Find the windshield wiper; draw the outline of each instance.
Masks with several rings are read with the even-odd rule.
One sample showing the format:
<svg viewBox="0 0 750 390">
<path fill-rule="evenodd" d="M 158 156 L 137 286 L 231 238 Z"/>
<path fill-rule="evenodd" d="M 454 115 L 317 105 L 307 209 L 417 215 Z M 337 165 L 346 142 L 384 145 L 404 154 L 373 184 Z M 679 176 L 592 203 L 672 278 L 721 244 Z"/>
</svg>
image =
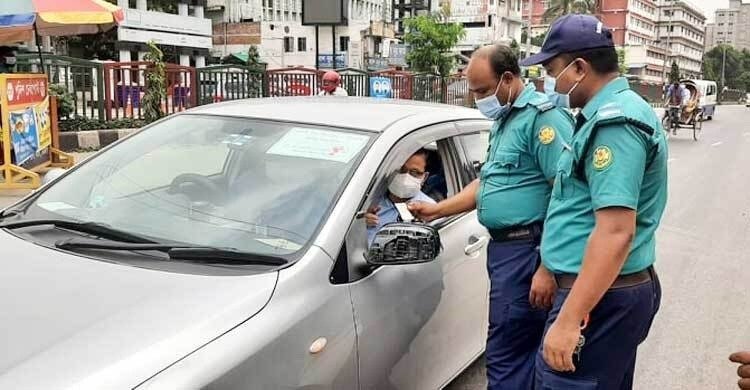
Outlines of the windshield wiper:
<svg viewBox="0 0 750 390">
<path fill-rule="evenodd" d="M 0 228 L 13 229 L 47 225 L 52 225 L 61 228 L 98 236 L 104 238 L 131 243 L 156 244 L 156 241 L 147 238 L 139 235 L 115 229 L 105 224 L 93 222 L 80 222 L 71 220 L 53 219 L 30 219 L 0 224 Z"/>
<path fill-rule="evenodd" d="M 97 240 L 72 239 L 57 241 L 56 247 L 62 249 L 85 249 L 135 251 L 159 251 L 164 252 L 168 255 L 170 260 L 181 260 L 206 263 L 217 263 L 226 262 L 275 266 L 283 265 L 288 262 L 284 259 L 272 256 L 258 254 L 239 252 L 233 249 L 198 246 L 179 244 L 145 243 L 127 243 L 109 242 Z"/>
</svg>

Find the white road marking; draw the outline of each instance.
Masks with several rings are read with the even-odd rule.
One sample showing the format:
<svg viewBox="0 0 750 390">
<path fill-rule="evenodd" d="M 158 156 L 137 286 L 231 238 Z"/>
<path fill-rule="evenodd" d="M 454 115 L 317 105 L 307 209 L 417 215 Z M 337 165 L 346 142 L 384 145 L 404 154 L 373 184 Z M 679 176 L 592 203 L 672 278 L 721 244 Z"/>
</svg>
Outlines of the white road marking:
<svg viewBox="0 0 750 390">
<path fill-rule="evenodd" d="M 713 143 L 711 146 L 714 147 L 719 146 L 723 144 L 724 143 L 720 141 L 720 142 Z"/>
</svg>

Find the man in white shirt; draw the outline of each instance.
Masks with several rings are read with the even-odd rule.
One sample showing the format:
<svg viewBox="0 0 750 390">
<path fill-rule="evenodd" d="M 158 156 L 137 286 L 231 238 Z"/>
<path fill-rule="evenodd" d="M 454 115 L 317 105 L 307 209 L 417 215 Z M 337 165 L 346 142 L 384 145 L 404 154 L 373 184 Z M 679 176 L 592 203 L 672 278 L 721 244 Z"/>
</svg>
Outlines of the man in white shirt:
<svg viewBox="0 0 750 390">
<path fill-rule="evenodd" d="M 348 96 L 347 91 L 341 87 L 341 77 L 337 72 L 333 71 L 329 71 L 324 74 L 322 81 L 322 89 L 318 96 Z"/>
</svg>

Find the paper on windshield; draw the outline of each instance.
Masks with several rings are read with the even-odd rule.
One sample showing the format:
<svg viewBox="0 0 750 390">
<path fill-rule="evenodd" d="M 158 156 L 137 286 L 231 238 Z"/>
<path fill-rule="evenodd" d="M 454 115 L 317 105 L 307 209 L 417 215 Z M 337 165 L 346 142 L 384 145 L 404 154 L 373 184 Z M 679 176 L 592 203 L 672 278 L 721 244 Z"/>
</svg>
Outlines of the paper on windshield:
<svg viewBox="0 0 750 390">
<path fill-rule="evenodd" d="M 256 238 L 256 241 L 258 241 L 274 248 L 283 250 L 287 250 L 295 252 L 302 248 L 302 245 L 298 244 L 282 238 Z"/>
<path fill-rule="evenodd" d="M 350 162 L 362 149 L 367 143 L 368 137 L 363 135 L 340 132 L 315 129 L 297 128 L 292 128 L 278 141 L 268 149 L 267 154 L 315 159 L 333 161 L 344 163 Z"/>
<path fill-rule="evenodd" d="M 76 209 L 76 207 L 67 203 L 63 202 L 48 202 L 44 203 L 39 203 L 38 206 L 48 211 L 54 212 L 63 210 Z"/>
</svg>

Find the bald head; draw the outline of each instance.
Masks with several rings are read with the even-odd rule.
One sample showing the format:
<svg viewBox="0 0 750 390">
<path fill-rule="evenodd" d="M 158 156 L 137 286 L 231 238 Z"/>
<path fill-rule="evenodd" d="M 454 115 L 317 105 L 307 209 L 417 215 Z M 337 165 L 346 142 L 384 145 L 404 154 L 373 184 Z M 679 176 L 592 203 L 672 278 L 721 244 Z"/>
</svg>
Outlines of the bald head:
<svg viewBox="0 0 750 390">
<path fill-rule="evenodd" d="M 467 68 L 466 73 L 470 91 L 474 94 L 476 99 L 481 99 L 495 93 L 502 103 L 513 99 L 513 89 L 518 93 L 523 84 L 520 78 L 520 70 L 517 57 L 508 46 L 500 45 L 489 45 L 478 49 L 474 52 Z M 505 89 L 500 85 L 505 84 Z"/>
</svg>

